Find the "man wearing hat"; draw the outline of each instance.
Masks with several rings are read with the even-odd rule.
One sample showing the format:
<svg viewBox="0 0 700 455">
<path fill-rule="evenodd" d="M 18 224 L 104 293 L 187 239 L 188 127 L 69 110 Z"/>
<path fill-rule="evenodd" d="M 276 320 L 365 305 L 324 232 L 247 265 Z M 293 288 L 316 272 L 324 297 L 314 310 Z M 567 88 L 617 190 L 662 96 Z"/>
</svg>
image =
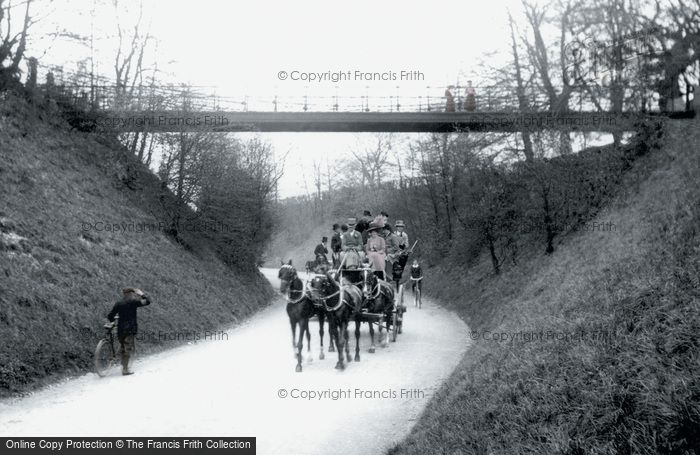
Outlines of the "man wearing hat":
<svg viewBox="0 0 700 455">
<path fill-rule="evenodd" d="M 142 290 L 135 288 L 123 288 L 123 299 L 116 303 L 106 318 L 113 323 L 117 315 L 119 318 L 117 333 L 119 342 L 123 375 L 129 375 L 134 373 L 129 369 L 129 360 L 135 348 L 135 339 L 137 332 L 137 308 L 151 304 L 149 299 Z"/>
<path fill-rule="evenodd" d="M 399 255 L 401 251 L 400 242 L 400 238 L 392 228 L 390 224 L 386 224 L 384 228 L 384 236 L 386 243 L 387 261 L 393 265 L 395 258 Z"/>
<path fill-rule="evenodd" d="M 395 227 L 396 229 L 394 233 L 398 238 L 399 242 L 399 245 L 402 250 L 405 250 L 409 245 L 408 237 L 405 231 L 404 232 L 405 226 L 403 220 L 396 220 Z"/>
<path fill-rule="evenodd" d="M 334 223 L 332 229 L 334 233 L 331 238 L 331 252 L 333 267 L 337 268 L 340 262 L 341 240 L 341 227 L 339 223 Z"/>
<path fill-rule="evenodd" d="M 343 256 L 347 256 L 347 260 L 341 257 L 341 263 L 345 262 L 344 267 L 353 266 L 359 267 L 360 264 L 363 258 L 363 244 L 362 235 L 355 229 L 357 222 L 355 217 L 349 218 L 347 223 L 348 227 L 348 231 L 341 235 L 341 249 L 343 253 Z"/>
<path fill-rule="evenodd" d="M 317 265 L 328 264 L 328 260 L 327 256 L 328 252 L 327 243 L 329 237 L 323 236 L 320 244 L 317 245 L 314 251 L 314 255 L 316 260 Z"/>
</svg>

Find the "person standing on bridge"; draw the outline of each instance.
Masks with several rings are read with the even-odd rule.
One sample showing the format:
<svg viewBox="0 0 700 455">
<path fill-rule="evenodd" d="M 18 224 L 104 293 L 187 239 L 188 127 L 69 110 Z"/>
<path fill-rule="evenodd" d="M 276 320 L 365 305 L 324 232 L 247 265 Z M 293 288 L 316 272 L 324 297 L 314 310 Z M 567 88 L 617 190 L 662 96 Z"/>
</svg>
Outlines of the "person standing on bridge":
<svg viewBox="0 0 700 455">
<path fill-rule="evenodd" d="M 464 105 L 466 111 L 474 111 L 476 107 L 475 93 L 475 89 L 472 85 L 472 80 L 467 81 L 467 86 L 465 91 L 466 93 L 466 99 Z"/>
<path fill-rule="evenodd" d="M 456 109 L 454 97 L 451 91 L 453 88 L 453 86 L 449 85 L 445 91 L 445 95 L 446 103 L 445 112 L 455 112 Z"/>
<path fill-rule="evenodd" d="M 120 351 L 123 375 L 129 375 L 134 373 L 129 369 L 129 364 L 130 358 L 135 349 L 135 338 L 138 330 L 137 323 L 137 309 L 140 307 L 150 305 L 150 299 L 146 296 L 142 290 L 135 288 L 126 288 L 122 290 L 123 295 L 123 299 L 116 303 L 110 312 L 107 317 L 110 322 L 114 322 L 116 317 L 119 317 L 117 329 L 117 334 L 120 345 Z"/>
</svg>

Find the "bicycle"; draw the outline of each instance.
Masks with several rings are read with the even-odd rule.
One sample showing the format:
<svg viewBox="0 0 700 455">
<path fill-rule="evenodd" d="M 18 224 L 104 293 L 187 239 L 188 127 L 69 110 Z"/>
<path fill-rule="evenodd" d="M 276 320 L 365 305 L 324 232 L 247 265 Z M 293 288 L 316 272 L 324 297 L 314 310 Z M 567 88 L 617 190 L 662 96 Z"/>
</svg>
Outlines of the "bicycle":
<svg viewBox="0 0 700 455">
<path fill-rule="evenodd" d="M 413 291 L 414 297 L 414 306 L 421 309 L 422 305 L 422 300 L 421 293 L 422 295 L 421 286 L 421 281 L 423 278 L 422 276 L 418 278 L 411 277 Z"/>
<path fill-rule="evenodd" d="M 105 335 L 98 343 L 94 355 L 94 362 L 96 373 L 101 377 L 106 376 L 110 368 L 120 363 L 119 352 L 115 347 L 115 335 L 114 333 L 118 323 L 118 318 L 113 322 L 104 323 Z"/>
</svg>

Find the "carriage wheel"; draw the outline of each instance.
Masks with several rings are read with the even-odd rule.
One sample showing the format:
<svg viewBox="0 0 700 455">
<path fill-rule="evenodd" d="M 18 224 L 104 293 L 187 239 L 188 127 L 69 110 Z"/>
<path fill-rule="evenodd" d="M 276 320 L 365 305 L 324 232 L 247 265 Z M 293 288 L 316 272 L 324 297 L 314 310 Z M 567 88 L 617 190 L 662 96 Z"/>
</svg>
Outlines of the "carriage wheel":
<svg viewBox="0 0 700 455">
<path fill-rule="evenodd" d="M 398 316 L 396 312 L 394 312 L 392 318 L 392 323 L 391 340 L 392 342 L 396 342 L 398 333 Z"/>
</svg>

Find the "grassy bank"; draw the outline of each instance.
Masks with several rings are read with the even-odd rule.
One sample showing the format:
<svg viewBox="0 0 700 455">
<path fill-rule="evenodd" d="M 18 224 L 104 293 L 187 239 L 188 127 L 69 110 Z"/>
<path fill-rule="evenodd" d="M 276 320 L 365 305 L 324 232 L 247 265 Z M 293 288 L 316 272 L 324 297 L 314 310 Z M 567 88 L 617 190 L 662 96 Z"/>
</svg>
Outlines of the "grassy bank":
<svg viewBox="0 0 700 455">
<path fill-rule="evenodd" d="M 457 311 L 469 323 L 475 343 L 442 389 L 430 403 L 410 436 L 389 453 L 393 454 L 454 453 L 560 453 L 573 454 L 606 453 L 696 453 L 700 447 L 700 348 L 697 334 L 700 327 L 700 233 L 700 189 L 697 182 L 700 175 L 700 126 L 697 121 L 669 122 L 662 147 L 636 162 L 624 183 L 624 191 L 593 219 L 599 224 L 611 222 L 615 230 L 579 230 L 562 237 L 553 255 L 524 254 L 522 262 L 494 276 L 486 259 L 467 271 L 447 266 L 430 270 L 425 284 L 429 294 Z"/>
<path fill-rule="evenodd" d="M 72 131 L 62 119 L 56 107 L 37 108 L 8 96 L 0 103 L 0 339 L 0 396 L 28 390 L 56 375 L 84 372 L 91 368 L 92 352 L 99 337 L 105 316 L 125 286 L 141 287 L 152 296 L 153 305 L 140 311 L 139 321 L 141 334 L 139 345 L 141 353 L 213 331 L 247 316 L 268 303 L 272 291 L 263 277 L 255 270 L 234 273 L 219 260 L 209 246 L 194 233 L 186 233 L 191 242 L 177 243 L 165 234 L 161 221 L 165 218 L 159 198 L 159 182 L 152 173 L 121 148 L 114 139 Z"/>
</svg>

